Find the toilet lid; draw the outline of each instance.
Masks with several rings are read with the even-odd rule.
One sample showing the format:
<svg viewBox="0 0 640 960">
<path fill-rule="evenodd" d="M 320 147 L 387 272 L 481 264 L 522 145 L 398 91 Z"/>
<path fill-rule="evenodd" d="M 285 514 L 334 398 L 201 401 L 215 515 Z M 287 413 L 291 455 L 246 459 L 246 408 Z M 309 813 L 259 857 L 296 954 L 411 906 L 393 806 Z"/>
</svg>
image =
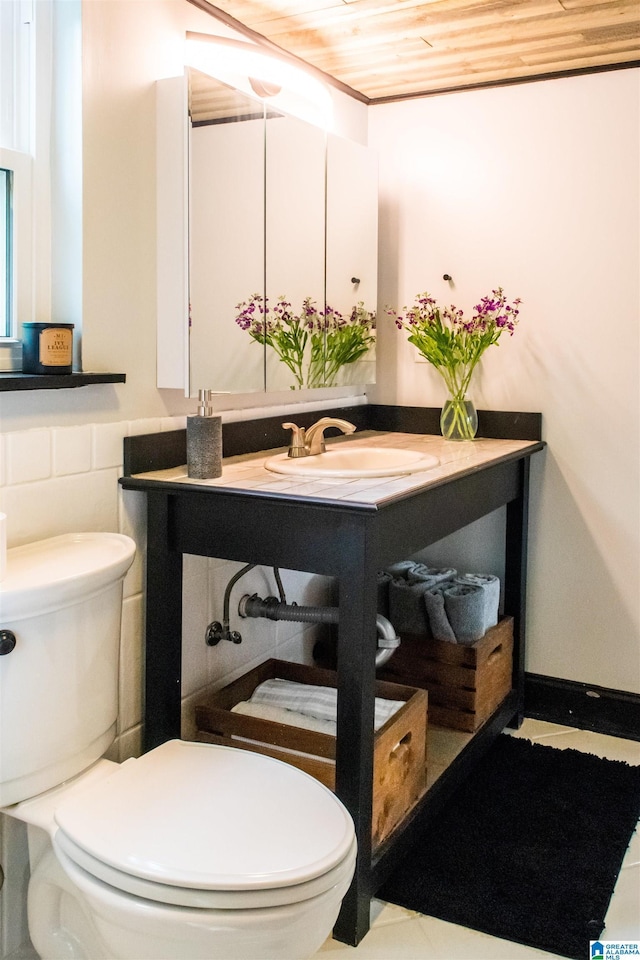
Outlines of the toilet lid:
<svg viewBox="0 0 640 960">
<path fill-rule="evenodd" d="M 67 849 L 77 848 L 116 872 L 160 884 L 204 890 L 263 890 L 305 883 L 331 871 L 353 849 L 354 827 L 347 810 L 327 788 L 297 768 L 265 756 L 223 746 L 174 740 L 117 767 L 113 775 L 59 803 L 54 816 L 60 832 L 71 841 Z"/>
</svg>

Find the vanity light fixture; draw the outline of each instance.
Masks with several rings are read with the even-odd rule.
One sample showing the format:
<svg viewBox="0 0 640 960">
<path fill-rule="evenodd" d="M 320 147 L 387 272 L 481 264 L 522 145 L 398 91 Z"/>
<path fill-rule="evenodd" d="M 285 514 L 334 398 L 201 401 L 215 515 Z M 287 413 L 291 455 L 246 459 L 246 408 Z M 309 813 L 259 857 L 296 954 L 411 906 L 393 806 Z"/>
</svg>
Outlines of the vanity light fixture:
<svg viewBox="0 0 640 960">
<path fill-rule="evenodd" d="M 282 89 L 279 84 L 271 83 L 266 82 L 260 79 L 249 76 L 248 78 L 250 86 L 256 95 L 262 99 L 268 99 L 278 95 Z"/>
<path fill-rule="evenodd" d="M 326 85 L 292 61 L 264 51 L 256 45 L 242 41 L 199 33 L 188 32 L 186 36 L 185 55 L 185 64 L 245 93 L 250 96 L 268 100 L 270 106 L 326 129 L 331 129 L 333 122 L 333 105 L 330 91 Z"/>
</svg>

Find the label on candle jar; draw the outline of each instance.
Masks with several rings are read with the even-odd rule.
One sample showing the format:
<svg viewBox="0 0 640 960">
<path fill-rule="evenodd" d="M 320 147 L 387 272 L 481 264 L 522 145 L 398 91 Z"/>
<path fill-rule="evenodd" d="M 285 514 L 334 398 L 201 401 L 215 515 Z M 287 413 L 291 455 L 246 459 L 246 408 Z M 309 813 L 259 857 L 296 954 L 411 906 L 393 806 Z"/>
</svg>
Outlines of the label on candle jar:
<svg viewBox="0 0 640 960">
<path fill-rule="evenodd" d="M 45 366 L 69 366 L 72 362 L 72 330 L 52 327 L 41 331 L 39 339 L 39 363 Z"/>
</svg>

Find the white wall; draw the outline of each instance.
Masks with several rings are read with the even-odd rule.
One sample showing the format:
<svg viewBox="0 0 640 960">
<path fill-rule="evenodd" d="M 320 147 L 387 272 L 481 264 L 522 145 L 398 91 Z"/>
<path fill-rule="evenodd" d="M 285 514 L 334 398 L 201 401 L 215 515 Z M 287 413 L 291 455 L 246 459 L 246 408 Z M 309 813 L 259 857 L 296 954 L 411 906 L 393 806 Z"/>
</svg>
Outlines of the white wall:
<svg viewBox="0 0 640 960">
<path fill-rule="evenodd" d="M 434 97 L 370 108 L 370 145 L 380 152 L 381 194 L 379 305 L 404 306 L 423 290 L 469 311 L 484 293 L 499 285 L 523 300 L 520 325 L 514 336 L 488 351 L 474 380 L 472 395 L 480 408 L 542 411 L 546 452 L 534 458 L 530 554 L 527 669 L 536 673 L 640 692 L 639 343 L 639 138 L 640 72 L 629 70 Z M 392 403 L 439 405 L 446 394 L 437 374 L 428 365 L 415 362 L 415 352 L 389 320 L 379 332 L 379 370 L 373 398 Z M 445 272 L 454 277 L 452 287 L 441 278 Z"/>
</svg>

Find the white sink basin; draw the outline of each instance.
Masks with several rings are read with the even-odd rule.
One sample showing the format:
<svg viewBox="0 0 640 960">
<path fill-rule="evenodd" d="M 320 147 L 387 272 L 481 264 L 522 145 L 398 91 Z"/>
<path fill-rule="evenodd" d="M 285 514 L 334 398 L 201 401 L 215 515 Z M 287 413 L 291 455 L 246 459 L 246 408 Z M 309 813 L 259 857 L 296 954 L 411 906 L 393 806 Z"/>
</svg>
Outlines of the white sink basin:
<svg viewBox="0 0 640 960">
<path fill-rule="evenodd" d="M 287 454 L 280 454 L 270 458 L 265 463 L 265 468 L 275 473 L 310 478 L 332 477 L 337 478 L 360 478 L 393 476 L 409 474 L 430 469 L 440 464 L 438 458 L 432 455 L 403 449 L 383 447 L 368 447 L 345 444 L 341 444 L 329 448 L 321 454 L 299 458 L 289 458 Z"/>
</svg>

